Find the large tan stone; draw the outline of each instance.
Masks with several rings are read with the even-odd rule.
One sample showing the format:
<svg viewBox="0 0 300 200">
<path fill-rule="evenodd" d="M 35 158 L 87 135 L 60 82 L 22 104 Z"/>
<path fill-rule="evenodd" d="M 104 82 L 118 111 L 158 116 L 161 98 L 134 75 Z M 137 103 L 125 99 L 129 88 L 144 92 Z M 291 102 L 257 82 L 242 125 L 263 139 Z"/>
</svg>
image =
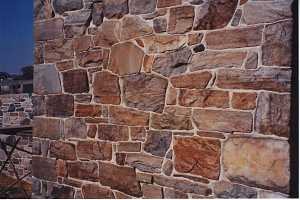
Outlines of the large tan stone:
<svg viewBox="0 0 300 200">
<path fill-rule="evenodd" d="M 286 92 L 290 91 L 291 81 L 291 69 L 269 68 L 260 68 L 257 70 L 251 70 L 229 69 L 219 69 L 216 81 L 216 85 L 221 88 L 228 89 L 242 89 L 263 90 L 268 90 L 282 92 Z"/>
<path fill-rule="evenodd" d="M 196 11 L 194 30 L 210 30 L 224 28 L 230 21 L 233 16 L 238 3 L 238 1 L 236 0 L 216 0 L 212 1 L 208 1 L 199 6 Z"/>
<path fill-rule="evenodd" d="M 194 7 L 192 6 L 180 6 L 182 7 L 178 7 L 170 8 L 169 22 L 168 27 L 168 32 L 173 33 L 184 33 L 191 30 L 193 26 L 194 16 Z"/>
<path fill-rule="evenodd" d="M 109 163 L 99 162 L 99 179 L 101 184 L 112 188 L 133 196 L 140 197 L 142 194 L 141 189 L 139 183 L 136 179 L 136 174 L 134 168 L 117 166 Z"/>
<path fill-rule="evenodd" d="M 207 33 L 205 39 L 207 46 L 208 49 L 224 49 L 233 48 L 252 47 L 261 45 L 262 40 L 262 36 L 263 26 L 251 26 L 253 27 L 235 28 L 224 30 L 220 30 L 214 31 Z"/>
<path fill-rule="evenodd" d="M 203 130 L 210 131 L 231 132 L 251 132 L 252 130 L 253 115 L 249 112 L 228 111 L 220 110 L 207 110 L 195 109 L 193 113 L 193 119 L 198 129 Z"/>
<path fill-rule="evenodd" d="M 188 173 L 205 177 L 211 179 L 217 180 L 219 176 L 220 172 L 220 165 L 221 145 L 220 141 L 215 139 L 208 139 L 197 137 L 175 137 L 174 149 L 175 159 L 175 169 L 179 172 L 184 173 Z"/>
<path fill-rule="evenodd" d="M 97 73 L 96 73 L 94 77 L 93 88 L 93 92 L 96 99 L 94 100 L 97 102 L 105 104 L 120 104 L 121 99 L 120 98 L 121 93 L 119 83 L 119 77 L 107 71 L 102 71 Z"/>
<path fill-rule="evenodd" d="M 291 0 L 285 0 L 283 1 L 255 1 L 246 3 L 243 9 L 243 19 L 246 24 L 270 23 L 289 18 L 292 18 L 292 14 L 291 5 L 293 1 Z"/>
<path fill-rule="evenodd" d="M 170 81 L 175 88 L 181 88 L 198 89 L 205 89 L 209 82 L 212 77 L 212 74 L 209 72 L 201 72 L 199 73 L 193 73 L 176 76 L 171 77 Z"/>
<path fill-rule="evenodd" d="M 268 135 L 275 135 L 283 137 L 289 137 L 290 131 L 290 112 L 291 96 L 288 94 L 277 94 L 271 93 L 263 92 L 259 94 L 255 120 L 255 128 L 257 132 Z"/>
<path fill-rule="evenodd" d="M 224 68 L 240 68 L 242 65 L 247 55 L 247 52 L 237 51 L 225 52 L 209 51 L 205 51 L 193 55 L 191 60 L 191 64 L 189 66 L 190 70 L 193 71 L 201 70 L 205 69 Z"/>
<path fill-rule="evenodd" d="M 143 62 L 144 54 L 143 50 L 131 42 L 125 42 L 112 46 L 111 51 L 108 68 L 113 72 L 120 75 L 126 75 L 130 74 L 137 73 L 139 72 L 142 66 Z"/>
<path fill-rule="evenodd" d="M 135 75 L 127 76 L 123 79 L 124 91 L 124 101 L 127 106 L 135 108 L 146 111 L 162 112 L 165 104 L 165 96 L 168 83 L 167 80 L 155 75 L 150 75 L 142 73 Z"/>
<path fill-rule="evenodd" d="M 143 41 L 147 52 L 150 53 L 162 53 L 168 51 L 177 49 L 187 43 L 187 37 L 180 35 L 150 35 L 152 36 L 147 36 L 142 38 Z"/>
<path fill-rule="evenodd" d="M 229 106 L 229 94 L 227 91 L 215 90 L 197 90 L 181 89 L 179 93 L 178 102 L 179 100 L 179 105 L 189 107 L 211 107 L 228 108 Z"/>
<path fill-rule="evenodd" d="M 224 145 L 223 161 L 225 176 L 231 180 L 237 182 L 251 186 L 269 189 L 275 191 L 288 192 L 290 171 L 289 168 L 289 145 L 287 141 L 272 139 L 256 138 L 236 137 L 232 137 L 227 140 Z"/>
</svg>

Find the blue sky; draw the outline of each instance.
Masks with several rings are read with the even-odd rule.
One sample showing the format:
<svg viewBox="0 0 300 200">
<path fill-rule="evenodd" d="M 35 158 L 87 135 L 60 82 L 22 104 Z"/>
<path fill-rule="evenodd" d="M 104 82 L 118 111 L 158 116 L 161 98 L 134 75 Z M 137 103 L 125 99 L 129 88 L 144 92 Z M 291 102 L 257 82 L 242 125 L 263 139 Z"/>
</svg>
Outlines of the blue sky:
<svg viewBox="0 0 300 200">
<path fill-rule="evenodd" d="M 0 11 L 0 71 L 3 71 L 11 73 L 18 73 L 23 66 L 29 65 L 33 64 L 33 47 L 34 43 L 33 38 L 33 5 L 32 0 L 7 0 L 3 1 L 1 0 Z"/>
</svg>

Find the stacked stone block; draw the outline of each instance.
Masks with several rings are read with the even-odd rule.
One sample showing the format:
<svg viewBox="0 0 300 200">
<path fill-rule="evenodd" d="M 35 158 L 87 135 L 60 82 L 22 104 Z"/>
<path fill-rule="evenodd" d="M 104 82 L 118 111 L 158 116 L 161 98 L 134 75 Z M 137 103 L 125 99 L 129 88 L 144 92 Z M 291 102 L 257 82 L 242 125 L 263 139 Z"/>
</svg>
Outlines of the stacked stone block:
<svg viewBox="0 0 300 200">
<path fill-rule="evenodd" d="M 36 104 L 34 126 L 34 140 L 42 149 L 33 156 L 33 192 L 37 195 L 55 198 L 191 198 L 214 197 L 249 198 L 285 196 L 289 193 L 289 126 L 290 110 L 292 21 L 291 0 L 253 1 L 245 0 L 87 0 L 35 0 L 35 50 L 34 88 Z"/>
</svg>

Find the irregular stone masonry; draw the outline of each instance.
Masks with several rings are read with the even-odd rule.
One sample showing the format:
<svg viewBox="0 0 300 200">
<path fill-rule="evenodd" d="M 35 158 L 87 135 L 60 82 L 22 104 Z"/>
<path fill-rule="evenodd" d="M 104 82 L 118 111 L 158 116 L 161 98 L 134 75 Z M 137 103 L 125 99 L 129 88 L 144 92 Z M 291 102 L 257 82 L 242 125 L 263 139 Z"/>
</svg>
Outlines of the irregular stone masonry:
<svg viewBox="0 0 300 200">
<path fill-rule="evenodd" d="M 289 194 L 289 126 L 290 112 L 292 23 L 291 0 L 268 1 L 228 0 L 201 1 L 197 0 L 35 0 L 35 37 L 36 41 L 35 96 L 34 142 L 40 146 L 40 151 L 35 151 L 33 162 L 33 191 L 35 195 L 56 198 L 200 198 L 204 197 L 235 198 L 281 197 Z"/>
</svg>

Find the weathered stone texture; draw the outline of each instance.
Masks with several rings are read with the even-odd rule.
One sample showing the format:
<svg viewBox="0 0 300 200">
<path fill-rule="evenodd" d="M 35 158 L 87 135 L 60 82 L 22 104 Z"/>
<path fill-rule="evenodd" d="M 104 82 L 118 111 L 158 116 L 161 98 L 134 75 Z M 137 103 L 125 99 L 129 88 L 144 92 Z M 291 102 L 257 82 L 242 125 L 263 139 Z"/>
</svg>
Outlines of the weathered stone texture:
<svg viewBox="0 0 300 200">
<path fill-rule="evenodd" d="M 74 97 L 70 95 L 67 95 L 64 94 L 60 95 L 51 95 L 46 98 L 46 106 L 47 116 L 54 117 L 68 117 L 73 115 L 74 111 Z"/>
<path fill-rule="evenodd" d="M 58 13 L 61 14 L 67 11 L 79 10 L 79 9 L 83 8 L 83 0 L 54 0 L 53 3 L 54 10 Z"/>
<path fill-rule="evenodd" d="M 137 126 L 147 126 L 149 122 L 149 113 L 144 112 L 122 107 L 115 106 L 111 106 L 109 109 L 110 116 L 112 124 L 113 123 L 122 125 Z"/>
<path fill-rule="evenodd" d="M 194 17 L 194 7 L 192 6 L 181 6 L 183 7 L 179 7 L 171 8 L 170 11 L 168 28 L 168 32 L 175 33 L 184 33 L 191 30 L 193 25 Z"/>
<path fill-rule="evenodd" d="M 120 18 L 122 17 L 129 12 L 128 4 L 128 0 L 104 0 L 104 15 L 105 17 L 110 19 L 111 18 Z"/>
<path fill-rule="evenodd" d="M 183 115 L 179 115 L 165 114 L 154 114 L 154 112 L 151 116 L 151 127 L 155 129 L 159 129 L 176 130 L 189 130 L 193 129 L 192 123 L 191 118 Z"/>
<path fill-rule="evenodd" d="M 129 137 L 128 127 L 124 126 L 110 125 L 100 124 L 98 127 L 98 138 L 102 140 L 117 141 L 126 141 L 130 138 Z"/>
<path fill-rule="evenodd" d="M 89 87 L 87 74 L 88 73 L 84 70 L 77 69 L 79 70 L 75 70 L 67 71 L 62 73 L 63 81 L 64 91 L 68 93 L 86 93 L 89 91 Z M 80 81 L 80 82 L 78 81 L 79 79 Z"/>
<path fill-rule="evenodd" d="M 63 19 L 59 18 L 53 18 L 48 20 L 35 22 L 34 27 L 34 36 L 36 41 L 40 41 L 51 40 L 59 38 L 63 36 Z"/>
<path fill-rule="evenodd" d="M 82 186 L 82 189 L 83 197 L 87 199 L 114 199 L 115 197 L 112 191 L 108 189 L 105 187 L 100 186 L 96 184 L 86 184 Z"/>
<path fill-rule="evenodd" d="M 229 182 L 223 181 L 221 181 L 214 184 L 214 192 L 218 198 L 257 198 L 257 192 L 255 189 L 248 187 L 243 186 L 238 184 L 233 184 Z"/>
<path fill-rule="evenodd" d="M 196 137 L 188 137 L 182 138 L 176 136 L 174 145 L 175 163 L 175 168 L 178 172 L 185 173 L 190 173 L 195 175 L 199 175 L 207 178 L 214 179 L 218 179 L 220 172 L 220 165 L 221 145 L 218 140 L 210 139 L 204 139 Z"/>
<path fill-rule="evenodd" d="M 288 192 L 289 184 L 289 145 L 287 141 L 272 139 L 246 138 L 240 137 L 234 137 L 227 140 L 224 145 L 224 149 L 223 160 L 225 176 L 231 180 L 237 182 L 251 186 L 255 186 L 273 190 L 275 191 Z"/>
<path fill-rule="evenodd" d="M 50 156 L 53 157 L 60 159 L 67 160 L 75 160 L 76 158 L 75 149 L 75 145 L 71 143 L 68 143 L 59 141 L 55 141 L 50 143 Z"/>
<path fill-rule="evenodd" d="M 145 151 L 152 154 L 153 155 L 157 156 L 164 157 L 171 143 L 172 138 L 172 134 L 170 132 L 156 131 L 148 131 L 146 140 L 144 144 L 144 151 Z"/>
<path fill-rule="evenodd" d="M 141 18 L 137 16 L 125 16 L 122 20 L 120 35 L 121 40 L 127 40 L 142 36 L 151 34 L 153 31 L 152 27 L 144 20 Z M 141 2 L 150 1 L 148 0 L 146 0 L 142 1 L 136 0 L 137 2 Z M 131 2 L 134 1 L 134 0 L 131 0 Z"/>
<path fill-rule="evenodd" d="M 33 156 L 32 161 L 33 176 L 37 178 L 38 178 L 50 181 L 56 181 L 57 179 L 56 169 L 55 166 L 56 162 L 55 159 L 44 158 L 40 157 Z"/>
<path fill-rule="evenodd" d="M 144 1 L 136 0 L 129 0 L 129 6 L 130 14 L 134 15 L 150 13 L 154 11 L 156 7 L 156 1 L 158 0 L 142 0 Z"/>
<path fill-rule="evenodd" d="M 177 76 L 173 76 L 170 80 L 172 84 L 175 88 L 181 88 L 198 89 L 205 89 L 209 82 L 212 77 L 212 74 L 208 72 L 202 72 L 200 73 L 194 73 Z"/>
<path fill-rule="evenodd" d="M 165 97 L 168 81 L 155 75 L 149 75 L 141 73 L 141 74 L 134 75 L 128 76 L 123 79 L 124 91 L 124 101 L 127 106 L 135 108 L 146 111 L 162 112 L 164 107 L 165 101 Z"/>
<path fill-rule="evenodd" d="M 277 135 L 283 137 L 289 137 L 290 131 L 290 106 L 291 96 L 288 94 L 276 94 L 263 92 L 259 94 L 255 120 L 255 129 L 260 133 L 268 135 Z"/>
<path fill-rule="evenodd" d="M 232 96 L 231 103 L 233 108 L 237 109 L 246 110 L 250 110 L 255 108 L 256 106 L 256 102 L 257 94 L 255 93 L 233 93 Z"/>
<path fill-rule="evenodd" d="M 87 136 L 87 127 L 85 122 L 84 119 L 80 118 L 70 118 L 66 120 L 65 119 L 64 128 L 64 134 L 65 138 L 80 138 L 85 139 Z"/>
<path fill-rule="evenodd" d="M 69 176 L 74 178 L 91 181 L 97 181 L 99 173 L 99 169 L 97 164 L 98 163 L 89 161 L 90 162 L 84 162 L 77 161 L 73 162 L 68 162 L 67 164 L 67 168 Z"/>
<path fill-rule="evenodd" d="M 163 159 L 158 157 L 149 155 L 150 154 L 136 153 L 131 153 L 126 155 L 126 163 L 132 167 L 139 169 L 141 171 L 145 172 L 160 173 L 161 171 L 161 170 Z"/>
</svg>

